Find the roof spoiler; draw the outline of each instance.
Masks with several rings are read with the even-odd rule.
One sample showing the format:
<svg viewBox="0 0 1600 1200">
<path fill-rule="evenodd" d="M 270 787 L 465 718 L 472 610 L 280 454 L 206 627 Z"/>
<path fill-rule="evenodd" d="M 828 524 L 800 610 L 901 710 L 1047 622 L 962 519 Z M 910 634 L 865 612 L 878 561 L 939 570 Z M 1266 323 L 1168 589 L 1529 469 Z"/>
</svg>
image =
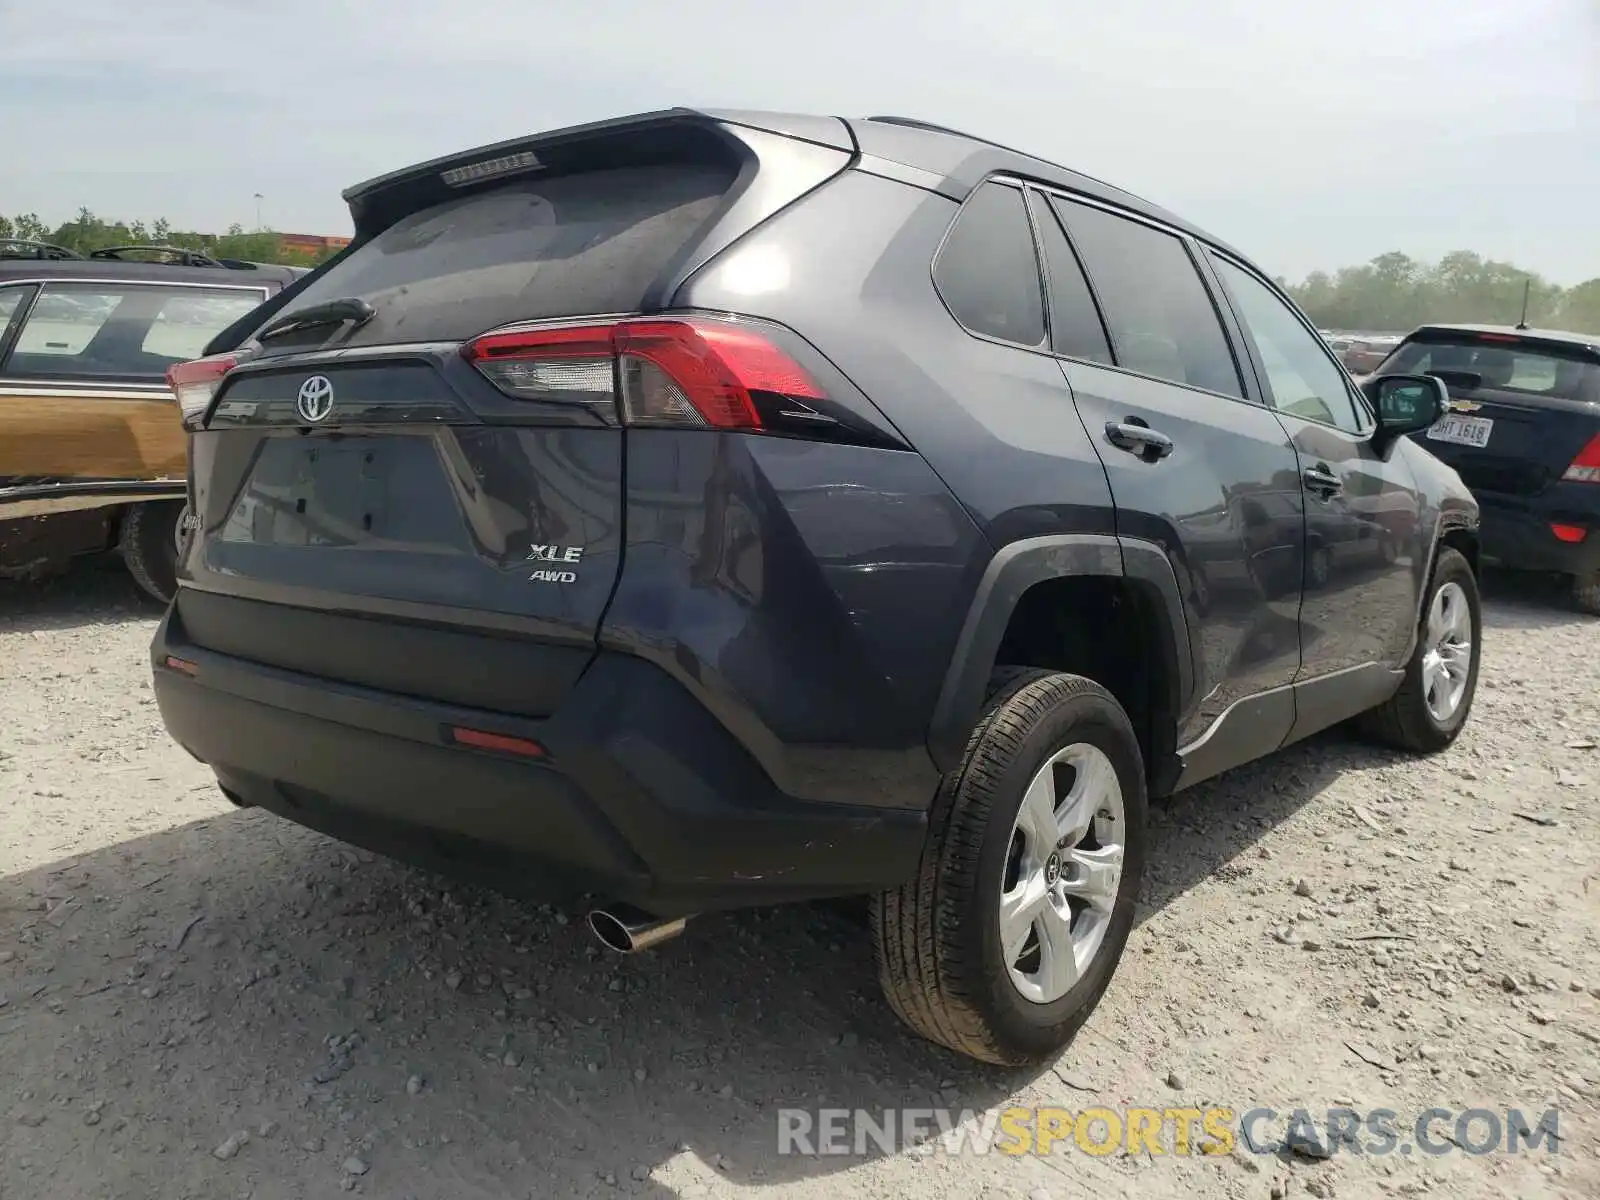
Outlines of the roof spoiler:
<svg viewBox="0 0 1600 1200">
<path fill-rule="evenodd" d="M 613 163 L 630 166 L 680 160 L 721 123 L 716 116 L 685 108 L 674 108 L 538 133 L 464 151 L 427 161 L 358 184 L 343 191 L 358 237 L 371 237 L 409 214 L 434 205 L 481 184 L 497 183 L 523 176 L 548 176 L 602 168 Z"/>
</svg>

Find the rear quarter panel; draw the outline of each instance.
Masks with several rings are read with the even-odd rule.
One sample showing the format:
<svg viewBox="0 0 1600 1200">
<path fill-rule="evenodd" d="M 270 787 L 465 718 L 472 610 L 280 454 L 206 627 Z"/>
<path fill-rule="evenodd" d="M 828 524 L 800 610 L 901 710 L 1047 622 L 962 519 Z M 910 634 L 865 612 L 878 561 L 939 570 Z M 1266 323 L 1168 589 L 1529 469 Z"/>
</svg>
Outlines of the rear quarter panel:
<svg viewBox="0 0 1600 1200">
<path fill-rule="evenodd" d="M 1109 485 L 1054 357 L 969 336 L 946 310 L 932 283 L 932 261 L 958 207 L 949 198 L 854 170 L 834 179 L 799 204 L 764 224 L 690 280 L 677 298 L 677 304 L 749 313 L 774 319 L 805 335 L 867 395 L 929 463 L 976 520 L 992 545 L 1053 533 L 1115 533 Z"/>
<path fill-rule="evenodd" d="M 674 486 L 688 502 L 713 493 L 740 495 L 760 554 L 762 591 L 740 597 L 732 583 L 675 591 L 720 611 L 721 617 L 671 647 L 687 677 L 709 666 L 725 723 L 751 722 L 747 745 L 770 747 L 763 760 L 795 794 L 842 800 L 875 792 L 881 803 L 927 805 L 935 779 L 924 740 L 967 608 L 995 547 L 1052 533 L 1115 533 L 1109 485 L 1055 358 L 967 335 L 948 312 L 932 284 L 932 261 L 958 206 L 945 196 L 852 170 L 761 225 L 689 279 L 673 300 L 674 307 L 736 312 L 778 321 L 807 339 L 869 399 L 917 453 L 873 451 L 871 461 L 759 439 L 725 449 L 722 467 L 679 460 Z M 649 610 L 644 598 L 675 593 L 651 574 L 707 568 L 723 553 L 692 542 L 640 552 L 638 525 L 649 505 L 638 493 L 637 434 L 630 431 L 629 550 L 608 625 L 640 627 Z M 734 635 L 771 642 L 739 668 Z M 709 488 L 698 481 L 718 468 L 726 479 Z M 886 523 L 887 497 L 898 514 Z"/>
<path fill-rule="evenodd" d="M 740 741 L 782 791 L 799 799 L 917 809 L 929 804 L 938 779 L 925 745 L 928 721 L 971 593 L 989 553 L 973 522 L 920 457 L 904 451 L 705 431 L 631 429 L 627 437 L 627 531 L 624 567 L 600 633 L 600 645 L 648 659 L 677 679 Z"/>
</svg>

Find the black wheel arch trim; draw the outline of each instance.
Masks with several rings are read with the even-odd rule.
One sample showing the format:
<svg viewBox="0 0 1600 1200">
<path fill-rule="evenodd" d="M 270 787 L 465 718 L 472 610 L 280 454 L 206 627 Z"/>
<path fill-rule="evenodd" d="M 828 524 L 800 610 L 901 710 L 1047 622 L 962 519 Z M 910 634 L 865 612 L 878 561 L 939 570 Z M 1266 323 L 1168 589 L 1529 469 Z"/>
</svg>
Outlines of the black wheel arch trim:
<svg viewBox="0 0 1600 1200">
<path fill-rule="evenodd" d="M 1453 533 L 1467 533 L 1475 539 L 1479 536 L 1480 522 L 1475 513 L 1457 509 L 1445 509 L 1440 512 L 1435 522 L 1435 530 L 1429 546 L 1429 556 L 1418 592 L 1411 636 L 1398 665 L 1403 666 L 1410 661 L 1419 639 L 1422 620 L 1440 550 L 1446 543 L 1446 536 Z M 1475 553 L 1468 561 L 1475 577 L 1482 573 L 1478 557 Z"/>
<path fill-rule="evenodd" d="M 1175 570 L 1163 547 L 1142 539 L 1102 534 L 1061 534 L 1022 539 L 1000 547 L 987 566 L 970 603 L 931 719 L 928 741 L 929 752 L 940 772 L 948 772 L 959 763 L 967 739 L 987 696 L 988 684 L 1010 619 L 1021 597 L 1036 584 L 1061 577 L 1096 577 L 1126 580 L 1141 588 L 1157 607 L 1161 636 L 1159 649 L 1173 683 L 1171 698 L 1173 719 L 1187 707 L 1194 689 L 1194 670 L 1188 627 Z"/>
</svg>

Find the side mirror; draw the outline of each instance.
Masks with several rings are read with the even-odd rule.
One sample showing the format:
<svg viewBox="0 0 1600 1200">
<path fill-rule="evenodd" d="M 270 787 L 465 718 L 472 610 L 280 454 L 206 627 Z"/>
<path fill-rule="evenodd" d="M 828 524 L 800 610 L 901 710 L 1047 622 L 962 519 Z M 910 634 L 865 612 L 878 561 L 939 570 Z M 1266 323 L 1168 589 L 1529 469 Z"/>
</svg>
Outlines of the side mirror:
<svg viewBox="0 0 1600 1200">
<path fill-rule="evenodd" d="M 1430 375 L 1394 374 L 1369 377 L 1360 384 L 1362 390 L 1372 402 L 1378 417 L 1380 437 L 1389 441 L 1430 428 L 1448 411 L 1449 398 L 1445 383 Z"/>
</svg>

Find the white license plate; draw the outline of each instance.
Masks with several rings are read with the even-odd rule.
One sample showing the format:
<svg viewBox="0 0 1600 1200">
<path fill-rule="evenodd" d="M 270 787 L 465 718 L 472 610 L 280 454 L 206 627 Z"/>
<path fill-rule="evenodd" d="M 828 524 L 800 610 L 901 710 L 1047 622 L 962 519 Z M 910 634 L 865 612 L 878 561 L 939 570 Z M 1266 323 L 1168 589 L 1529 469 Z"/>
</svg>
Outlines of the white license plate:
<svg viewBox="0 0 1600 1200">
<path fill-rule="evenodd" d="M 1452 415 L 1446 415 L 1428 429 L 1426 436 L 1430 439 L 1482 448 L 1488 443 L 1494 423 L 1493 419 Z"/>
</svg>

